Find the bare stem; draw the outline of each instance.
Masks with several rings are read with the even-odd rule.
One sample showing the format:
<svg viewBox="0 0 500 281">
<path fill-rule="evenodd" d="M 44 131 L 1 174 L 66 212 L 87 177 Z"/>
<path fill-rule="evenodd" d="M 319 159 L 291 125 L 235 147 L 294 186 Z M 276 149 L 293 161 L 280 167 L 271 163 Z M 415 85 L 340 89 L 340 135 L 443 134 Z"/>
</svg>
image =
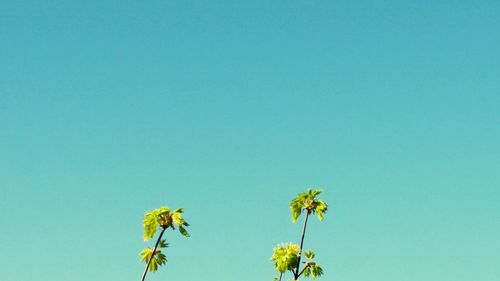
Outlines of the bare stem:
<svg viewBox="0 0 500 281">
<path fill-rule="evenodd" d="M 306 216 L 304 221 L 301 239 L 300 246 L 300 250 L 299 257 L 296 269 L 294 273 L 294 275 L 295 279 L 299 279 L 297 278 L 302 274 L 303 270 L 299 275 L 300 265 L 301 259 L 303 246 L 306 230 L 307 226 L 308 218 L 311 212 L 312 211 L 307 210 Z"/>
<path fill-rule="evenodd" d="M 298 279 L 304 272 L 308 267 L 307 263 L 302 270 L 297 276 Z"/>
</svg>

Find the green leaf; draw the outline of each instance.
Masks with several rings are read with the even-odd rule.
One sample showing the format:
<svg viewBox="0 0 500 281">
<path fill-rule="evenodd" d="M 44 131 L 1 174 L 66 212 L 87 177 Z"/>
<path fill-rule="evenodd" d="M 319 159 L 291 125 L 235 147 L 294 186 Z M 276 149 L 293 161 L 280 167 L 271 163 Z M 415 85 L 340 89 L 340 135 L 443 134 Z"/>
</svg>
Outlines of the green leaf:
<svg viewBox="0 0 500 281">
<path fill-rule="evenodd" d="M 316 207 L 315 206 L 315 211 L 317 214 L 319 220 L 322 221 L 323 219 L 324 214 L 327 210 L 328 209 L 328 205 L 322 200 L 317 200 Z"/>
<path fill-rule="evenodd" d="M 157 214 L 154 210 L 145 214 L 143 222 L 144 230 L 144 241 L 146 241 L 152 238 L 156 233 L 158 226 L 158 219 Z"/>
<path fill-rule="evenodd" d="M 312 266 L 311 272 L 313 274 L 311 274 L 313 279 L 315 279 L 320 276 L 323 275 L 323 271 L 321 267 L 319 265 L 316 265 Z"/>
<path fill-rule="evenodd" d="M 290 206 L 290 210 L 292 214 L 292 221 L 296 222 L 299 217 L 304 210 L 310 213 L 317 213 L 318 219 L 323 221 L 323 216 L 327 209 L 327 204 L 323 201 L 315 198 L 322 193 L 322 189 L 313 190 L 309 187 L 307 191 L 298 195 L 291 201 Z"/>
<path fill-rule="evenodd" d="M 161 207 L 157 209 L 155 209 L 145 213 L 143 222 L 144 230 L 144 241 L 148 241 L 150 239 L 155 235 L 157 230 L 161 223 L 165 222 L 165 217 L 169 215 L 170 209 L 167 207 Z"/>
<path fill-rule="evenodd" d="M 305 277 L 309 277 L 311 274 L 311 269 L 308 265 L 304 270 L 303 274 Z"/>
<path fill-rule="evenodd" d="M 161 239 L 163 240 L 160 240 L 158 247 L 161 248 L 167 248 L 168 246 L 168 242 L 167 244 L 165 239 Z"/>
<path fill-rule="evenodd" d="M 183 225 L 179 225 L 179 229 L 180 233 L 186 237 L 190 237 L 189 233 L 187 231 L 184 227 Z"/>
<path fill-rule="evenodd" d="M 175 212 L 172 214 L 172 218 L 175 224 L 179 225 L 183 225 L 185 221 L 184 220 L 182 217 L 182 213 L 180 212 Z"/>
<path fill-rule="evenodd" d="M 148 269 L 152 272 L 156 271 L 158 268 L 158 267 L 163 265 L 167 262 L 166 257 L 161 251 L 157 251 L 153 258 L 152 262 L 151 260 L 150 269 Z"/>
<path fill-rule="evenodd" d="M 298 245 L 291 243 L 286 243 L 279 245 L 273 249 L 273 254 L 271 257 L 272 262 L 274 260 L 275 268 L 278 272 L 283 273 L 287 271 L 287 270 L 291 270 L 297 267 L 300 254 L 300 248 Z"/>
<path fill-rule="evenodd" d="M 153 254 L 153 249 L 149 248 L 145 248 L 140 254 L 141 258 L 141 260 L 145 262 L 147 264 L 149 260 L 151 259 L 150 265 L 149 268 L 149 272 L 153 272 L 157 270 L 159 266 L 163 265 L 167 262 L 166 257 L 160 250 L 157 250 L 155 254 L 154 255 Z M 153 256 L 152 259 L 151 258 L 152 255 L 153 255 Z"/>
<path fill-rule="evenodd" d="M 312 191 L 312 197 L 315 197 L 323 192 L 323 191 L 322 189 L 318 189 L 314 191 Z M 311 190 L 310 188 L 309 190 Z"/>
<path fill-rule="evenodd" d="M 290 210 L 292 214 L 292 222 L 294 222 L 295 223 L 301 214 L 302 210 L 302 203 L 300 195 L 296 198 L 291 201 L 290 206 Z"/>
<path fill-rule="evenodd" d="M 309 250 L 305 252 L 305 257 L 309 259 L 313 259 L 315 256 L 314 252 L 311 250 Z"/>
<path fill-rule="evenodd" d="M 152 254 L 153 249 L 149 248 L 146 248 L 142 250 L 140 254 L 141 260 L 146 262 L 147 263 L 149 259 Z"/>
<path fill-rule="evenodd" d="M 178 208 L 174 210 L 173 213 L 183 213 L 184 212 L 184 208 Z"/>
</svg>

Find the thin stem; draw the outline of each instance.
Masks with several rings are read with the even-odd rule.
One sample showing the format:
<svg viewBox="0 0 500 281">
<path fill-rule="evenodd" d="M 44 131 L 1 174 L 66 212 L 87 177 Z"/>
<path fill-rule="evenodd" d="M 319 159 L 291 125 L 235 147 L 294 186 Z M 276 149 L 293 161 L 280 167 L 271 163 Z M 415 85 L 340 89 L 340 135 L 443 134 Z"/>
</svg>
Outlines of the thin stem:
<svg viewBox="0 0 500 281">
<path fill-rule="evenodd" d="M 280 274 L 279 281 L 281 281 L 283 273 L 281 272 Z"/>
<path fill-rule="evenodd" d="M 307 226 L 308 218 L 311 212 L 310 210 L 307 210 L 306 216 L 304 221 L 301 239 L 300 246 L 300 251 L 298 260 L 296 270 L 294 273 L 295 280 L 296 278 L 297 280 L 300 275 L 301 274 L 298 274 L 300 269 L 300 265 L 302 253 L 303 246 L 306 230 Z"/>
<path fill-rule="evenodd" d="M 298 279 L 304 272 L 308 267 L 307 263 L 306 265 L 302 270 L 297 276 Z"/>
<path fill-rule="evenodd" d="M 165 231 L 168 228 L 163 228 L 157 240 L 153 251 L 148 261 L 145 269 L 142 276 L 141 281 L 144 281 L 148 270 L 151 262 L 153 258 L 156 253 L 157 248 Z"/>
</svg>

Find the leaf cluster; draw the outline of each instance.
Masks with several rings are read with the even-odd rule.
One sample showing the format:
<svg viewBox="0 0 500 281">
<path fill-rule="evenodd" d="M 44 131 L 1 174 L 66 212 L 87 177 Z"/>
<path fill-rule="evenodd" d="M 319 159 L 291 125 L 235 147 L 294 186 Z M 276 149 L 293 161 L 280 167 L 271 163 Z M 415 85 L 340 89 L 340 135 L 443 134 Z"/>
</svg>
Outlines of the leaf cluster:
<svg viewBox="0 0 500 281">
<path fill-rule="evenodd" d="M 155 250 L 148 247 L 148 248 L 143 249 L 140 254 L 141 260 L 145 262 L 146 264 L 151 258 L 151 261 L 149 267 L 149 271 L 151 272 L 155 272 L 158 268 L 159 266 L 164 265 L 167 261 L 165 254 L 160 250 Z M 159 243 L 158 248 L 166 248 L 169 246 L 168 245 L 163 238 Z"/>
<path fill-rule="evenodd" d="M 189 234 L 185 228 L 189 225 L 182 216 L 184 210 L 183 208 L 179 208 L 173 211 L 172 211 L 167 207 L 160 207 L 160 208 L 149 211 L 144 216 L 143 224 L 144 228 L 144 241 L 147 241 L 153 237 L 156 233 L 159 228 L 165 229 L 171 227 L 169 228 L 175 229 L 175 226 L 178 226 L 180 233 L 185 236 L 189 238 Z"/>
<path fill-rule="evenodd" d="M 275 278 L 275 281 L 281 281 L 282 276 L 288 271 L 292 273 L 295 281 L 301 276 L 308 277 L 315 279 L 323 274 L 323 269 L 314 261 L 315 253 L 311 250 L 302 252 L 303 241 L 307 224 L 307 217 L 311 214 L 316 214 L 320 221 L 324 220 L 324 215 L 328 209 L 328 205 L 322 200 L 316 197 L 323 192 L 321 189 L 314 190 L 310 188 L 306 192 L 298 194 L 290 203 L 290 210 L 292 214 L 292 222 L 296 222 L 302 213 L 305 212 L 306 214 L 302 236 L 301 245 L 290 243 L 281 244 L 275 247 L 271 259 L 274 263 L 275 269 L 279 274 L 279 278 Z M 303 253 L 306 260 L 301 262 L 302 255 Z"/>
<path fill-rule="evenodd" d="M 321 193 L 322 193 L 322 189 L 313 190 L 309 187 L 307 191 L 298 195 L 291 201 L 290 206 L 290 210 L 292 214 L 292 221 L 295 222 L 297 221 L 303 211 L 304 211 L 310 214 L 313 213 L 317 214 L 318 220 L 322 221 L 324 217 L 324 213 L 328 210 L 328 206 L 323 200 L 315 198 Z"/>
<path fill-rule="evenodd" d="M 300 249 L 299 245 L 291 243 L 284 243 L 277 246 L 273 249 L 273 254 L 271 258 L 275 265 L 276 270 L 281 273 L 285 273 L 286 271 L 290 271 L 297 267 L 299 261 L 300 253 Z"/>
<path fill-rule="evenodd" d="M 304 269 L 302 270 L 302 274 L 306 277 L 312 276 L 312 279 L 315 279 L 323 274 L 323 269 L 315 262 L 313 260 L 315 257 L 315 253 L 311 250 L 309 250 L 304 253 L 304 255 L 308 261 L 303 261 L 304 265 Z"/>
<path fill-rule="evenodd" d="M 160 228 L 162 232 L 169 228 L 175 229 L 177 227 L 182 235 L 186 237 L 190 236 L 186 229 L 189 225 L 183 217 L 184 209 L 180 208 L 173 210 L 167 207 L 160 207 L 160 208 L 149 211 L 145 213 L 143 221 L 144 231 L 144 241 L 148 241 L 154 236 Z M 168 248 L 168 245 L 164 239 L 157 240 L 158 246 L 156 250 L 148 247 L 142 250 L 140 254 L 141 260 L 147 264 L 149 261 L 149 271 L 152 272 L 156 271 L 160 266 L 164 265 L 167 261 L 165 254 L 160 249 Z M 158 239 L 163 235 L 161 233 Z"/>
</svg>

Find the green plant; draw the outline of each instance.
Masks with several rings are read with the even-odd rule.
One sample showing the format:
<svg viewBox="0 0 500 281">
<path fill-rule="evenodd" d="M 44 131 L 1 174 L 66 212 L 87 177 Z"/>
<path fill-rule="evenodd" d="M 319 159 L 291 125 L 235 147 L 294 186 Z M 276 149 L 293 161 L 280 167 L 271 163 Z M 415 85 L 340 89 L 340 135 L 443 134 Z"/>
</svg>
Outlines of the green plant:
<svg viewBox="0 0 500 281">
<path fill-rule="evenodd" d="M 172 211 L 167 207 L 161 207 L 159 208 L 145 213 L 143 222 L 144 230 L 144 241 L 147 241 L 154 237 L 158 230 L 160 230 L 157 240 L 153 249 L 149 248 L 149 247 L 142 250 L 140 254 L 141 260 L 145 262 L 146 266 L 142 276 L 141 281 L 144 281 L 148 271 L 153 272 L 163 265 L 167 262 L 166 256 L 159 248 L 163 249 L 168 247 L 166 241 L 162 238 L 166 230 L 170 228 L 174 230 L 177 226 L 182 235 L 189 238 L 189 234 L 185 228 L 190 225 L 182 218 L 183 208 L 176 209 Z"/>
<path fill-rule="evenodd" d="M 302 276 L 315 278 L 321 276 L 323 272 L 322 268 L 314 261 L 315 255 L 312 250 L 305 251 L 304 254 L 306 261 L 301 262 L 305 237 L 309 216 L 315 213 L 321 222 L 329 206 L 323 201 L 316 198 L 322 191 L 321 189 L 313 190 L 309 188 L 306 193 L 301 193 L 290 202 L 290 210 L 292 214 L 292 222 L 295 223 L 303 212 L 305 216 L 300 242 L 300 245 L 291 243 L 281 244 L 274 248 L 271 259 L 274 263 L 276 271 L 279 273 L 279 277 L 275 278 L 275 281 L 281 281 L 282 277 L 288 270 L 293 274 L 293 280 L 298 280 L 298 278 Z M 304 265 L 301 270 L 301 263 Z"/>
</svg>

